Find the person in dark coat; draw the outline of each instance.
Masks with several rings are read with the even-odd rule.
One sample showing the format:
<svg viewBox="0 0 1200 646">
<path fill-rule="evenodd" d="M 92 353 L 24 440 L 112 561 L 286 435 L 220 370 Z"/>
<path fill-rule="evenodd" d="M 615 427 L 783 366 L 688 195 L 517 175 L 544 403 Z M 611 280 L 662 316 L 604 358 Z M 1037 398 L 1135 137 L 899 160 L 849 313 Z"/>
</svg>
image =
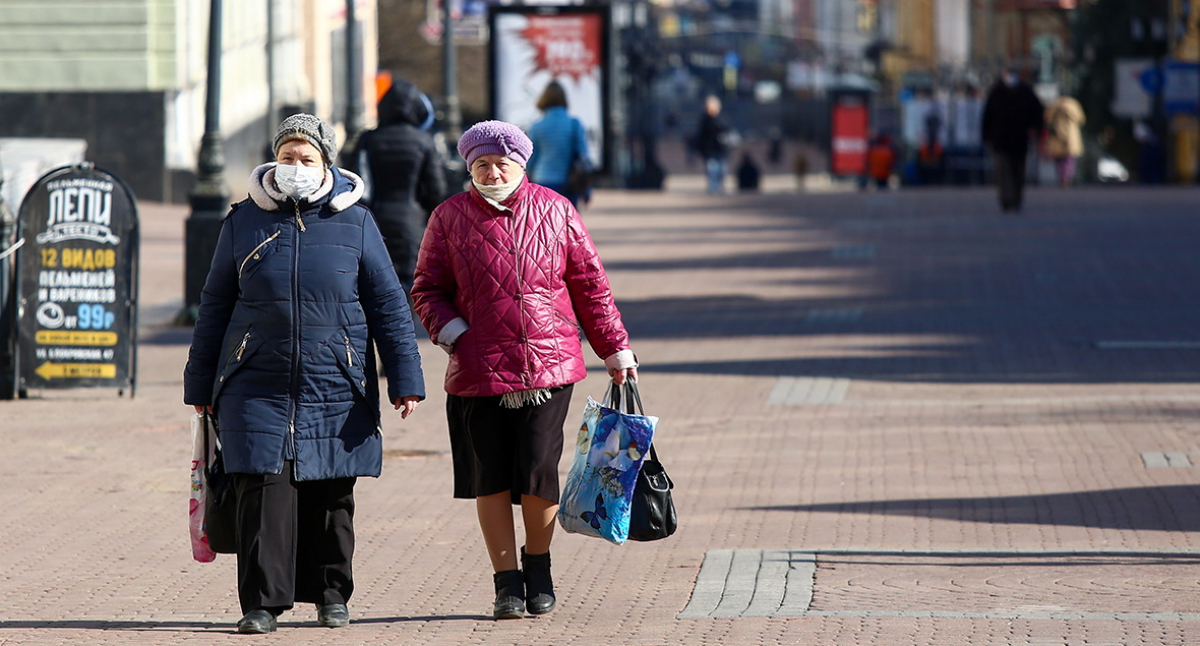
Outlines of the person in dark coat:
<svg viewBox="0 0 1200 646">
<path fill-rule="evenodd" d="M 983 142 L 991 148 L 995 164 L 995 175 L 1002 210 L 1017 212 L 1022 207 L 1026 162 L 1030 137 L 1039 134 L 1044 124 L 1044 107 L 1030 86 L 1021 79 L 1016 69 L 1009 68 L 993 86 L 989 92 L 983 112 L 981 129 Z"/>
<path fill-rule="evenodd" d="M 737 172 L 738 187 L 740 192 L 756 192 L 760 189 L 761 171 L 749 152 L 743 152 L 742 158 L 738 167 Z"/>
<path fill-rule="evenodd" d="M 378 127 L 363 134 L 347 167 L 362 176 L 367 185 L 366 203 L 375 215 L 400 281 L 406 292 L 411 290 L 417 255 L 430 212 L 448 195 L 442 159 L 428 130 L 433 121 L 432 107 L 427 98 L 411 83 L 397 79 L 384 94 L 378 105 Z"/>
<path fill-rule="evenodd" d="M 729 128 L 720 116 L 722 106 L 719 98 L 715 96 L 708 96 L 705 101 L 705 113 L 701 119 L 695 138 L 695 150 L 704 159 L 707 179 L 707 189 L 709 194 L 722 194 L 727 167 L 726 157 L 728 153 L 726 144 Z"/>
<path fill-rule="evenodd" d="M 358 176 L 332 166 L 337 151 L 333 128 L 315 116 L 300 113 L 283 120 L 272 143 L 278 161 L 257 167 L 250 178 L 249 198 L 234 205 L 224 221 L 202 296 L 184 377 L 184 402 L 217 417 L 224 470 L 232 474 L 238 512 L 238 588 L 243 617 L 238 623 L 238 633 L 274 632 L 277 616 L 299 602 L 317 604 L 319 625 L 337 628 L 349 624 L 347 604 L 354 589 L 351 564 L 354 545 L 354 487 L 357 476 L 379 476 L 382 465 L 380 395 L 371 343 L 378 349 L 387 378 L 388 398 L 406 419 L 426 395 L 411 313 L 370 210 L 358 203 L 363 187 Z"/>
</svg>

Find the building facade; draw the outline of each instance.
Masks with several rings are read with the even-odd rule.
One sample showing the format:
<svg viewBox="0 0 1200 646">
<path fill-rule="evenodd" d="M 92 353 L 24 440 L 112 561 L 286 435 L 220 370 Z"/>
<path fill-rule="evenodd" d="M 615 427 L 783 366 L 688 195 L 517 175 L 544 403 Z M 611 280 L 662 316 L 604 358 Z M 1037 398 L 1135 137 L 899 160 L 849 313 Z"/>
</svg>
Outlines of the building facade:
<svg viewBox="0 0 1200 646">
<path fill-rule="evenodd" d="M 195 0 L 112 0 L 100 3 L 63 0 L 0 0 L 0 137 L 67 137 L 87 140 L 87 160 L 125 180 L 140 200 L 185 202 L 194 180 L 199 142 L 204 131 L 210 2 Z M 244 195 L 249 170 L 263 161 L 275 126 L 284 112 L 307 110 L 341 126 L 346 117 L 346 0 L 222 0 L 220 131 L 224 138 L 227 175 L 233 197 Z M 373 110 L 376 39 L 375 0 L 356 0 L 355 10 L 361 36 L 363 106 Z"/>
</svg>

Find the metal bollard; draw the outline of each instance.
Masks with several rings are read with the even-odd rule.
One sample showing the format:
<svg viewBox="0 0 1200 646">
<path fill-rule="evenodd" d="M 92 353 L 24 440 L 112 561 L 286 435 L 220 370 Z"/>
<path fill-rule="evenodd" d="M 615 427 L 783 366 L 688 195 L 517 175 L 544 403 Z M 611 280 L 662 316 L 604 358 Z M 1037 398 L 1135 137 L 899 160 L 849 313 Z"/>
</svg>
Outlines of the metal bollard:
<svg viewBox="0 0 1200 646">
<path fill-rule="evenodd" d="M 0 400 L 15 399 L 15 361 L 14 346 L 16 311 L 16 252 L 23 242 L 16 239 L 18 228 L 16 218 L 0 193 Z M 0 177 L 0 189 L 4 180 Z"/>
</svg>

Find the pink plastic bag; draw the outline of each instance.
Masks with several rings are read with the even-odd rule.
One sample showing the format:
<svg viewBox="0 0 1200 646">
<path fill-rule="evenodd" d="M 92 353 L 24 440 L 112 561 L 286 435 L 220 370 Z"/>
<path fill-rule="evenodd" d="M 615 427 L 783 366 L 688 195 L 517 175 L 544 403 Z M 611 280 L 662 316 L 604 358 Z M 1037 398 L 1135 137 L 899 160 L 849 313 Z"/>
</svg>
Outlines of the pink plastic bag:
<svg viewBox="0 0 1200 646">
<path fill-rule="evenodd" d="M 191 425 L 193 444 L 191 467 L 191 487 L 189 507 L 189 532 L 193 558 L 198 562 L 207 563 L 215 560 L 216 554 L 210 547 L 204 530 L 205 510 L 205 498 L 207 494 L 206 468 L 209 457 L 207 451 L 209 444 L 207 440 L 209 429 L 207 417 L 201 414 L 195 414 L 192 419 Z"/>
</svg>

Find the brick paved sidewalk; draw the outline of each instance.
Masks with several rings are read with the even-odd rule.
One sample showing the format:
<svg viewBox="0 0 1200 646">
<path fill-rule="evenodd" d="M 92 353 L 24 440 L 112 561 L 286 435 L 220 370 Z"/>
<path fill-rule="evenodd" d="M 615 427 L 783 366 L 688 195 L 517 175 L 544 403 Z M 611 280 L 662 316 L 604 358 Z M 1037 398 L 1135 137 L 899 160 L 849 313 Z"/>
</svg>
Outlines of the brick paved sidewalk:
<svg viewBox="0 0 1200 646">
<path fill-rule="evenodd" d="M 422 346 L 431 397 L 411 420 L 385 419 L 385 475 L 360 481 L 356 589 L 349 629 L 319 629 L 308 607 L 282 616 L 279 633 L 261 638 L 231 634 L 238 614 L 232 558 L 194 564 L 186 540 L 188 411 L 179 401 L 188 334 L 165 325 L 181 305 L 183 208 L 143 204 L 142 341 L 136 399 L 105 391 L 49 391 L 0 406 L 0 644 L 219 644 L 259 640 L 291 644 L 1177 644 L 1200 642 L 1200 497 L 1195 462 L 1200 460 L 1200 359 L 1197 190 L 1033 190 L 1024 216 L 1000 216 L 990 190 L 962 190 L 709 197 L 696 193 L 599 193 L 584 217 L 602 252 L 643 367 L 642 390 L 648 411 L 663 417 L 659 447 L 677 487 L 681 532 L 665 542 L 617 546 L 560 532 L 553 549 L 561 607 L 545 617 L 499 623 L 490 620 L 490 576 L 470 503 L 452 500 L 440 381 L 446 361 L 431 344 Z M 605 385 L 598 359 L 577 392 L 571 418 Z"/>
</svg>

